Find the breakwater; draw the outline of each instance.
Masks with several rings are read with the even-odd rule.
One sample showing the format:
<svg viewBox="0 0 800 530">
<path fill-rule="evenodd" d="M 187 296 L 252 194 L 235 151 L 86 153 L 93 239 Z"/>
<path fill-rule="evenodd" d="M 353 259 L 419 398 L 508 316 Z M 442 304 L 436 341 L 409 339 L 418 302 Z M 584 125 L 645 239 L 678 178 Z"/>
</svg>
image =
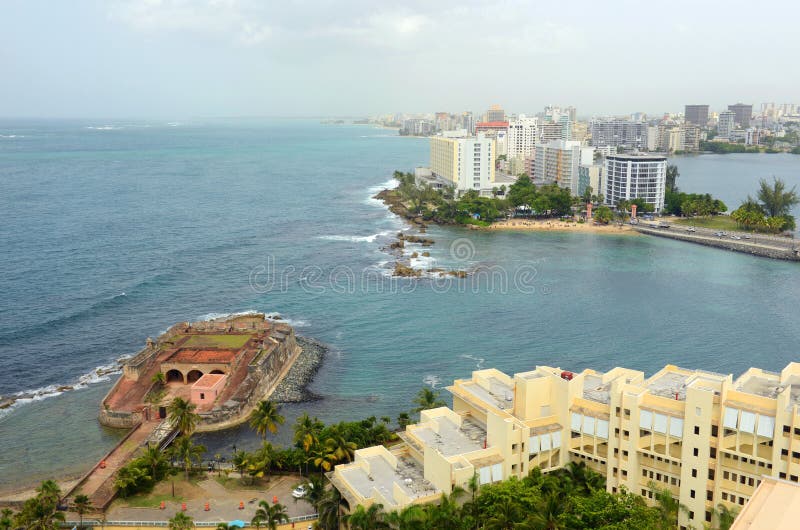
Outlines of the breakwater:
<svg viewBox="0 0 800 530">
<path fill-rule="evenodd" d="M 746 239 L 734 239 L 702 233 L 683 232 L 678 229 L 670 229 L 660 228 L 643 225 L 634 225 L 634 229 L 640 233 L 679 240 L 712 247 L 769 258 L 792 261 L 800 261 L 800 253 L 794 240 L 788 239 L 784 242 L 775 238 L 767 243 L 750 241 Z"/>
<path fill-rule="evenodd" d="M 329 350 L 328 346 L 311 338 L 303 337 L 296 337 L 296 343 L 303 349 L 286 375 L 273 392 L 270 399 L 279 403 L 297 403 L 317 400 L 322 398 L 308 390 L 308 386 L 321 366 Z"/>
</svg>

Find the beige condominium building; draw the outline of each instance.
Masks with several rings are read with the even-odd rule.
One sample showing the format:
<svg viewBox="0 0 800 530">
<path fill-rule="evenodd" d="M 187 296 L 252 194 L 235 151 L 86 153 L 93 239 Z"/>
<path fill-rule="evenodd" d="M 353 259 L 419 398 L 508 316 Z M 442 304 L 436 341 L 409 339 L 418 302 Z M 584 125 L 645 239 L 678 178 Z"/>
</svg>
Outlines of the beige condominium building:
<svg viewBox="0 0 800 530">
<path fill-rule="evenodd" d="M 465 487 L 474 476 L 480 485 L 527 474 L 537 466 L 547 473 L 571 462 L 582 462 L 607 478 L 607 490 L 618 493 L 623 487 L 653 503 L 652 483 L 669 490 L 687 509 L 679 515 L 679 528 L 697 527 L 712 521 L 714 508 L 720 503 L 732 508 L 745 505 L 766 475 L 798 483 L 800 472 L 800 364 L 792 363 L 779 374 L 752 368 L 735 380 L 733 376 L 669 366 L 648 378 L 641 372 L 617 367 L 603 374 L 589 369 L 576 373 L 545 366 L 511 376 L 494 369 L 474 371 L 470 379 L 457 380 L 447 389 L 453 394 L 453 407 L 422 411 L 419 424 L 409 426 L 401 436 L 404 442 L 391 450 L 381 447 L 358 450 L 354 462 L 337 466 L 329 476 L 351 506 L 379 502 L 389 511 L 413 503 L 429 502 L 456 486 Z"/>
</svg>

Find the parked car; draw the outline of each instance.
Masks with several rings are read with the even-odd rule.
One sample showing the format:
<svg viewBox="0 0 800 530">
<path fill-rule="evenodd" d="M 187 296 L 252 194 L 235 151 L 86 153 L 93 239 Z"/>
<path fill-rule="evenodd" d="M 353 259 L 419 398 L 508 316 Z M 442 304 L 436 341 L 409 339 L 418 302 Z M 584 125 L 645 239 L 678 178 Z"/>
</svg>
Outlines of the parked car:
<svg viewBox="0 0 800 530">
<path fill-rule="evenodd" d="M 311 488 L 311 484 L 301 484 L 295 488 L 292 492 L 292 496 L 297 499 L 303 498 L 307 495 L 310 488 Z"/>
</svg>

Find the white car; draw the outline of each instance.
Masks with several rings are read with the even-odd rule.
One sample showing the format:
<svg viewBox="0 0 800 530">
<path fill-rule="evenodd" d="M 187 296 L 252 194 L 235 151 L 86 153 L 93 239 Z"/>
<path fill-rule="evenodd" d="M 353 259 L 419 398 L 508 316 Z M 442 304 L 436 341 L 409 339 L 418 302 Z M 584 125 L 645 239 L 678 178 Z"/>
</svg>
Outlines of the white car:
<svg viewBox="0 0 800 530">
<path fill-rule="evenodd" d="M 304 498 L 308 493 L 309 485 L 305 484 L 301 484 L 295 488 L 292 492 L 292 496 L 297 499 Z"/>
</svg>

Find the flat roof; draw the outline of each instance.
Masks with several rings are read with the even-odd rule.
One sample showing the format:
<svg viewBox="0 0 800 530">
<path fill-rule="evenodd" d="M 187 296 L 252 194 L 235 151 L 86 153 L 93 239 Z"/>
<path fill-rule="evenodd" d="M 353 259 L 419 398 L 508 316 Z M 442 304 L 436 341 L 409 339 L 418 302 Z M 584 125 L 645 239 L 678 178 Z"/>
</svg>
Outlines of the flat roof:
<svg viewBox="0 0 800 530">
<path fill-rule="evenodd" d="M 769 398 L 776 399 L 778 394 L 782 391 L 785 386 L 781 384 L 779 376 L 774 378 L 758 376 L 754 375 L 741 382 L 737 381 L 735 389 L 742 392 Z"/>
<path fill-rule="evenodd" d="M 439 427 L 437 432 L 428 427 L 413 428 L 413 434 L 423 442 L 426 446 L 435 448 L 446 457 L 454 456 L 481 450 L 486 438 L 486 431 L 475 423 L 465 419 L 460 427 L 447 417 L 436 417 L 435 421 Z"/>
<path fill-rule="evenodd" d="M 600 376 L 593 374 L 585 374 L 583 388 L 583 397 L 589 400 L 605 404 L 610 403 L 610 383 L 603 384 Z"/>
<path fill-rule="evenodd" d="M 226 378 L 226 374 L 205 374 L 192 385 L 192 389 L 210 389 Z"/>
<path fill-rule="evenodd" d="M 686 382 L 689 378 L 690 374 L 672 371 L 668 371 L 656 376 L 646 382 L 646 387 L 651 394 L 672 399 L 676 399 L 676 393 L 678 400 L 686 400 Z"/>
<path fill-rule="evenodd" d="M 350 487 L 356 491 L 362 498 L 370 498 L 374 496 L 373 489 L 377 489 L 384 498 L 395 503 L 396 507 L 400 502 L 394 498 L 393 488 L 395 484 L 403 491 L 412 498 L 423 497 L 438 493 L 437 489 L 430 483 L 424 479 L 422 467 L 414 460 L 406 457 L 398 457 L 398 465 L 396 471 L 382 456 L 376 455 L 365 458 L 370 470 L 368 474 L 360 465 L 348 465 L 339 471 L 341 475 Z"/>
<path fill-rule="evenodd" d="M 798 526 L 797 521 L 800 520 L 800 485 L 770 477 L 764 477 L 754 494 L 736 518 L 730 530 L 795 530 Z"/>
<path fill-rule="evenodd" d="M 174 353 L 164 362 L 183 363 L 229 363 L 234 360 L 238 353 L 238 350 L 220 349 L 193 349 L 181 348 Z"/>
<path fill-rule="evenodd" d="M 489 386 L 488 390 L 473 381 L 467 382 L 462 385 L 464 389 L 482 401 L 494 406 L 502 410 L 513 409 L 513 401 L 514 391 L 512 387 L 504 383 L 496 377 L 488 377 Z"/>
</svg>

